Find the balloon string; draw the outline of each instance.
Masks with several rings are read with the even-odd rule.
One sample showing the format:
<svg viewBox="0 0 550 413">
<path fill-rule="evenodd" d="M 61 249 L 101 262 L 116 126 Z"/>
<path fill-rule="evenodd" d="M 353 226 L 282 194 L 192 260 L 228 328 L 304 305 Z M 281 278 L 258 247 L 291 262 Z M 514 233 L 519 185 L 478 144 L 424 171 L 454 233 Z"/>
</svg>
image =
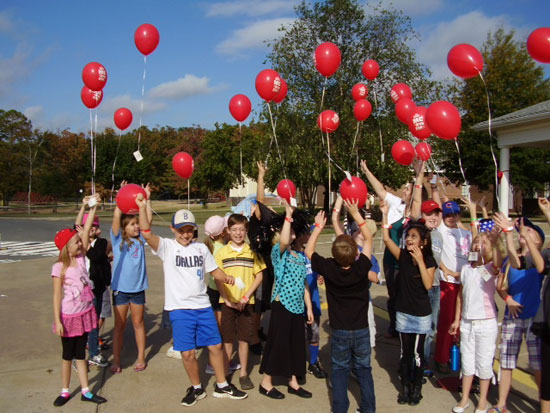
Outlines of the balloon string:
<svg viewBox="0 0 550 413">
<path fill-rule="evenodd" d="M 239 123 L 239 139 L 240 159 L 240 182 L 242 188 L 243 186 L 243 164 L 242 145 L 242 125 L 240 121 Z"/>
<path fill-rule="evenodd" d="M 319 114 L 321 113 L 323 109 L 324 101 L 325 94 L 328 77 L 325 77 L 325 80 L 323 86 L 321 101 L 320 105 Z M 322 130 L 322 126 L 323 120 L 321 116 L 320 121 L 321 125 L 320 126 L 321 131 L 320 132 L 323 147 L 323 149 L 325 145 L 324 138 Z"/>
<path fill-rule="evenodd" d="M 381 163 L 384 163 L 385 159 L 384 149 L 383 144 L 382 134 L 380 122 L 378 116 L 376 116 L 377 126 L 378 124 L 379 138 L 380 143 L 381 159 Z M 377 95 L 376 90 L 373 90 L 375 106 L 377 115 L 378 115 L 378 110 Z"/>
<path fill-rule="evenodd" d="M 330 147 L 330 143 L 329 134 L 327 131 L 327 142 L 328 156 L 329 154 L 328 161 L 328 186 L 329 204 L 329 208 L 332 204 L 332 199 L 331 180 L 331 174 Z"/>
<path fill-rule="evenodd" d="M 138 136 L 138 152 L 140 149 L 141 131 L 144 106 L 144 93 L 145 89 L 146 71 L 146 66 L 147 58 L 148 57 L 144 56 L 144 68 L 142 80 L 141 98 L 140 111 L 139 123 Z"/>
<path fill-rule="evenodd" d="M 161 216 L 151 207 L 151 211 L 156 215 L 164 222 L 166 222 L 166 220 Z"/>
<path fill-rule="evenodd" d="M 458 141 L 458 140 L 456 137 L 454 140 L 456 147 L 458 155 L 459 165 L 462 176 L 465 184 L 469 183 L 468 182 L 465 176 L 465 174 L 463 168 L 461 157 Z"/>
<path fill-rule="evenodd" d="M 486 94 L 487 105 L 488 111 L 488 130 L 490 142 L 490 147 L 491 153 L 495 167 L 495 191 L 498 192 L 498 164 L 494 150 L 493 146 L 492 123 L 492 119 L 490 103 L 490 98 L 486 82 L 481 72 L 478 72 L 481 79 L 483 83 Z M 500 210 L 500 200 L 498 195 L 496 198 L 498 207 Z"/>
<path fill-rule="evenodd" d="M 358 121 L 352 147 L 350 153 L 350 162 L 349 160 L 350 168 L 351 170 L 351 161 L 352 163 L 354 152 L 353 154 L 356 144 L 357 138 L 359 134 L 360 126 L 361 122 Z M 358 151 L 357 152 L 358 154 Z"/>
<path fill-rule="evenodd" d="M 93 195 L 95 192 L 95 179 L 97 163 L 97 141 L 96 143 L 94 138 L 93 159 L 93 165 L 94 185 L 94 186 L 92 190 Z M 94 136 L 97 136 L 97 130 L 98 120 L 97 109 L 98 108 L 94 109 Z"/>
<path fill-rule="evenodd" d="M 188 195 L 187 206 L 188 208 L 186 209 L 190 210 L 190 179 L 188 179 Z"/>
<path fill-rule="evenodd" d="M 278 154 L 281 164 L 283 171 L 284 178 L 287 179 L 286 170 L 286 169 L 281 153 L 276 135 L 276 132 L 271 109 L 269 102 L 267 102 L 268 109 L 269 111 L 272 128 L 273 133 L 273 137 L 275 141 Z"/>
<path fill-rule="evenodd" d="M 92 194 L 96 193 L 95 192 L 95 182 L 94 163 L 94 159 L 93 161 L 94 153 L 94 143 L 93 124 L 92 109 L 90 109 L 90 145 L 91 153 L 90 151 L 91 159 L 91 167 L 92 171 L 91 176 L 91 180 Z"/>
<path fill-rule="evenodd" d="M 121 139 L 122 130 L 119 130 L 119 134 L 117 147 L 113 164 L 112 171 L 112 181 L 111 200 L 111 204 L 113 200 L 114 187 L 115 185 L 115 175 L 114 175 L 116 163 L 118 155 Z"/>
</svg>

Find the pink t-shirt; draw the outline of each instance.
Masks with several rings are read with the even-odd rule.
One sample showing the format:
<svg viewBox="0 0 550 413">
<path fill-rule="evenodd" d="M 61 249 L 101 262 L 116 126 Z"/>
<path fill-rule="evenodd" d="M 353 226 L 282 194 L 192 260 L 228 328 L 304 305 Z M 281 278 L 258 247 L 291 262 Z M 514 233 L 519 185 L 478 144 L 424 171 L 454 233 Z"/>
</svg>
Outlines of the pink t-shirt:
<svg viewBox="0 0 550 413">
<path fill-rule="evenodd" d="M 498 317 L 494 297 L 496 289 L 496 277 L 492 271 L 492 263 L 489 263 L 484 266 L 478 267 L 474 267 L 470 264 L 463 266 L 461 271 L 462 291 L 462 318 L 469 320 L 489 319 Z M 482 277 L 485 270 L 488 272 L 487 281 Z"/>
<path fill-rule="evenodd" d="M 77 266 L 72 266 L 67 268 L 65 273 L 63 287 L 63 294 L 61 308 L 62 315 L 76 315 L 88 311 L 93 305 L 93 293 L 90 286 L 90 281 L 83 254 L 76 257 Z M 52 277 L 60 277 L 63 264 L 57 261 L 52 268 Z"/>
</svg>

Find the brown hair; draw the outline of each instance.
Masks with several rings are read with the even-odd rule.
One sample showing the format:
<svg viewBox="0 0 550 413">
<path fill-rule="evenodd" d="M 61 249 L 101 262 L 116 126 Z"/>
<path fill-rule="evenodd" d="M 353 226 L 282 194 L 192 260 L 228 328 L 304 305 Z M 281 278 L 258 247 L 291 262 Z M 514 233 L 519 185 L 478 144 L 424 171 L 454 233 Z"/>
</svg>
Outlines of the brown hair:
<svg viewBox="0 0 550 413">
<path fill-rule="evenodd" d="M 214 242 L 222 240 L 222 244 L 225 233 L 225 231 L 220 234 L 214 237 L 206 236 L 204 242 L 204 243 L 212 254 L 213 254 L 214 250 Z"/>
<path fill-rule="evenodd" d="M 120 245 L 120 251 L 122 251 L 124 247 L 124 245 L 127 245 L 129 249 L 132 246 L 133 242 L 129 236 L 125 233 L 125 227 L 129 224 L 132 219 L 137 219 L 137 215 L 122 214 L 121 217 L 121 221 L 120 225 L 122 234 L 121 233 L 122 239 L 122 241 Z M 139 237 L 136 239 L 140 242 L 139 243 L 143 245 L 143 243 Z"/>
<path fill-rule="evenodd" d="M 356 258 L 358 249 L 356 243 L 350 235 L 342 234 L 337 237 L 334 241 L 332 245 L 331 251 L 334 258 L 337 263 L 342 267 L 348 267 L 352 265 Z"/>
<path fill-rule="evenodd" d="M 234 225 L 239 224 L 245 224 L 245 228 L 248 232 L 249 223 L 248 219 L 243 215 L 239 214 L 231 214 L 228 219 L 228 222 L 227 227 L 230 228 Z"/>
</svg>

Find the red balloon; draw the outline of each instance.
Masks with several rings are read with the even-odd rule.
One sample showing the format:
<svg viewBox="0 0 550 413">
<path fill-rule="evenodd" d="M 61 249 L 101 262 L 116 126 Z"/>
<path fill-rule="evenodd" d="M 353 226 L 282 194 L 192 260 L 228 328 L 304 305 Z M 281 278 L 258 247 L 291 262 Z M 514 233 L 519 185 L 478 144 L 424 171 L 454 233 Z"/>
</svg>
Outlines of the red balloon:
<svg viewBox="0 0 550 413">
<path fill-rule="evenodd" d="M 255 85 L 257 92 L 261 98 L 265 100 L 266 102 L 270 102 L 280 90 L 281 86 L 281 78 L 278 73 L 274 70 L 270 69 L 263 69 L 257 76 L 255 81 Z"/>
<path fill-rule="evenodd" d="M 288 86 L 286 82 L 283 78 L 280 78 L 281 82 L 281 86 L 279 92 L 277 92 L 273 98 L 273 101 L 278 104 L 282 102 L 285 98 L 287 94 L 288 90 Z"/>
<path fill-rule="evenodd" d="M 390 93 L 391 98 L 395 104 L 400 98 L 405 98 L 412 99 L 412 94 L 411 90 L 408 85 L 407 85 L 403 83 L 399 83 L 395 85 L 394 85 Z"/>
<path fill-rule="evenodd" d="M 435 135 L 443 139 L 450 140 L 455 139 L 461 131 L 461 118 L 458 110 L 452 103 L 445 101 L 438 101 L 431 104 L 427 110 L 425 118 L 428 126 Z"/>
<path fill-rule="evenodd" d="M 173 168 L 177 175 L 185 179 L 189 179 L 193 173 L 194 167 L 194 161 L 191 155 L 185 152 L 178 152 L 173 156 L 172 163 Z"/>
<path fill-rule="evenodd" d="M 249 115 L 251 111 L 251 102 L 249 98 L 245 95 L 241 94 L 237 94 L 230 99 L 229 106 L 229 110 L 232 116 L 239 122 L 243 122 Z"/>
<path fill-rule="evenodd" d="M 366 60 L 363 64 L 362 68 L 362 72 L 365 77 L 369 80 L 373 80 L 378 76 L 379 72 L 379 67 L 378 63 L 374 60 Z"/>
<path fill-rule="evenodd" d="M 416 104 L 411 99 L 405 98 L 400 98 L 395 105 L 395 111 L 397 116 L 402 123 L 408 124 L 408 121 L 414 112 L 416 108 Z"/>
<path fill-rule="evenodd" d="M 118 208 L 125 214 L 129 214 L 134 215 L 139 213 L 139 209 L 135 201 L 136 198 L 139 193 L 143 194 L 144 199 L 148 199 L 145 190 L 141 186 L 134 184 L 127 184 L 120 189 L 117 194 L 116 199 L 116 203 Z"/>
<path fill-rule="evenodd" d="M 339 126 L 340 122 L 339 117 L 337 113 L 331 110 L 324 110 L 318 117 L 318 125 L 322 132 L 330 133 L 335 131 Z"/>
<path fill-rule="evenodd" d="M 117 127 L 121 130 L 124 130 L 129 127 L 132 122 L 133 118 L 132 112 L 129 109 L 125 108 L 120 108 L 115 111 L 114 116 L 114 122 Z"/>
<path fill-rule="evenodd" d="M 276 188 L 278 196 L 284 199 L 290 204 L 290 198 L 295 198 L 296 196 L 296 187 L 294 183 L 290 180 L 288 179 L 283 179 L 278 183 Z"/>
<path fill-rule="evenodd" d="M 103 90 L 96 91 L 90 90 L 87 86 L 83 86 L 81 92 L 81 100 L 85 106 L 91 109 L 95 108 L 101 103 L 103 96 Z"/>
<path fill-rule="evenodd" d="M 91 62 L 86 65 L 83 69 L 82 74 L 82 79 L 84 83 L 87 87 L 93 91 L 99 91 L 103 89 L 107 81 L 107 72 L 104 66 L 97 62 Z"/>
<path fill-rule="evenodd" d="M 432 149 L 430 145 L 426 142 L 421 142 L 416 145 L 415 150 L 416 153 L 419 159 L 423 161 L 428 161 L 430 158 L 432 153 Z"/>
<path fill-rule="evenodd" d="M 360 99 L 355 103 L 354 108 L 354 115 L 357 121 L 360 122 L 366 120 L 371 114 L 372 110 L 372 106 L 370 102 L 368 100 L 364 99 Z"/>
<path fill-rule="evenodd" d="M 417 106 L 409 119 L 408 123 L 408 127 L 410 131 L 413 135 L 419 139 L 424 140 L 431 136 L 432 132 L 428 126 L 426 120 L 426 116 L 427 108 L 421 106 Z"/>
<path fill-rule="evenodd" d="M 397 163 L 407 166 L 411 164 L 415 156 L 415 152 L 414 148 L 410 142 L 405 140 L 399 140 L 393 144 L 391 151 L 392 156 Z"/>
<path fill-rule="evenodd" d="M 347 201 L 357 200 L 359 209 L 365 205 L 368 194 L 368 190 L 365 182 L 358 177 L 352 176 L 351 182 L 347 178 L 342 181 L 340 185 L 340 193 L 343 199 Z"/>
<path fill-rule="evenodd" d="M 160 36 L 158 31 L 154 25 L 150 24 L 143 24 L 138 27 L 134 35 L 134 39 L 136 46 L 141 53 L 146 56 L 153 52 L 157 47 L 159 43 Z"/>
<path fill-rule="evenodd" d="M 332 76 L 336 72 L 339 67 L 341 63 L 341 54 L 339 48 L 333 43 L 329 42 L 325 42 L 318 46 L 315 51 L 315 67 L 323 76 L 328 77 Z"/>
<path fill-rule="evenodd" d="M 533 59 L 542 63 L 550 63 L 550 27 L 542 27 L 534 30 L 529 36 L 527 40 L 527 50 L 529 54 Z"/>
<path fill-rule="evenodd" d="M 466 79 L 478 76 L 483 69 L 483 57 L 477 48 L 469 44 L 459 44 L 453 47 L 449 52 L 447 58 L 447 64 L 452 73 L 462 78 Z"/>
<path fill-rule="evenodd" d="M 361 83 L 358 83 L 353 86 L 352 91 L 352 96 L 355 101 L 366 98 L 368 94 L 368 88 L 365 84 Z"/>
</svg>

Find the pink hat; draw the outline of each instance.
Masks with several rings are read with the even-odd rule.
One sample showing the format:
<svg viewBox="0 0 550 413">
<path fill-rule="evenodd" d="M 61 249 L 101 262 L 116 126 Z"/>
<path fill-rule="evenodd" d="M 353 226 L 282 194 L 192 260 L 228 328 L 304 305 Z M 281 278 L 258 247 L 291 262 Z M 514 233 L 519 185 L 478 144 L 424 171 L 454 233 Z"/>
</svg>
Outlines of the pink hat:
<svg viewBox="0 0 550 413">
<path fill-rule="evenodd" d="M 222 234 L 226 226 L 225 218 L 215 215 L 208 218 L 205 223 L 205 234 L 210 237 L 214 237 Z"/>
<path fill-rule="evenodd" d="M 92 226 L 99 228 L 99 218 L 96 214 L 96 216 L 94 216 L 93 224 Z M 86 212 L 83 216 L 82 225 L 85 225 L 86 222 L 89 214 L 87 213 Z"/>
<path fill-rule="evenodd" d="M 77 232 L 76 230 L 69 228 L 65 228 L 67 229 L 63 229 L 56 233 L 54 240 L 55 245 L 57 246 L 60 251 L 61 251 L 70 240 Z"/>
</svg>

